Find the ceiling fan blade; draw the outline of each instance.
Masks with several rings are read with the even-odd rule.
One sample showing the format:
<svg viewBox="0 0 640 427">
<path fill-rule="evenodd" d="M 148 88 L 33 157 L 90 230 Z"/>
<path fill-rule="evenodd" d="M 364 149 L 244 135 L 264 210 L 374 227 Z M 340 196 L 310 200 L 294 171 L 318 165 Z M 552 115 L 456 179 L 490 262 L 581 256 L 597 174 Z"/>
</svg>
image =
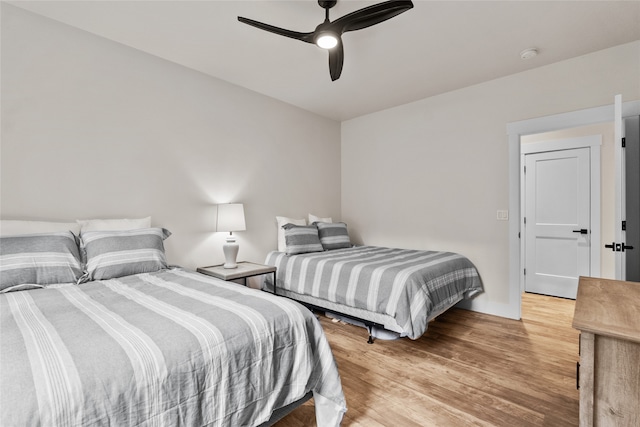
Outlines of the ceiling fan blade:
<svg viewBox="0 0 640 427">
<path fill-rule="evenodd" d="M 342 71 L 344 59 L 343 45 L 341 40 L 338 38 L 338 44 L 333 48 L 329 50 L 329 69 L 332 81 L 337 80 L 340 76 Z"/>
<path fill-rule="evenodd" d="M 277 27 L 267 24 L 246 18 L 238 16 L 238 21 L 272 33 L 309 43 L 313 43 L 313 32 L 305 33 L 293 31 Z"/>
<path fill-rule="evenodd" d="M 337 19 L 330 24 L 332 28 L 340 33 L 363 29 L 387 20 L 412 8 L 414 4 L 409 0 L 397 0 L 395 1 L 387 1 L 370 6 L 345 15 Z"/>
</svg>

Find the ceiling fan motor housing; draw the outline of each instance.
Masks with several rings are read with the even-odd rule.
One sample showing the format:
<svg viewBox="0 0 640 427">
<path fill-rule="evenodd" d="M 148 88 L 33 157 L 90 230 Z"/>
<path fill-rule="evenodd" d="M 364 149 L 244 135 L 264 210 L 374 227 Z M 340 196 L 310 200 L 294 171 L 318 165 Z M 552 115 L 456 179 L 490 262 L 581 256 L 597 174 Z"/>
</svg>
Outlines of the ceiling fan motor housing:
<svg viewBox="0 0 640 427">
<path fill-rule="evenodd" d="M 318 0 L 318 3 L 322 8 L 329 9 L 336 5 L 337 1 L 326 1 Z"/>
</svg>

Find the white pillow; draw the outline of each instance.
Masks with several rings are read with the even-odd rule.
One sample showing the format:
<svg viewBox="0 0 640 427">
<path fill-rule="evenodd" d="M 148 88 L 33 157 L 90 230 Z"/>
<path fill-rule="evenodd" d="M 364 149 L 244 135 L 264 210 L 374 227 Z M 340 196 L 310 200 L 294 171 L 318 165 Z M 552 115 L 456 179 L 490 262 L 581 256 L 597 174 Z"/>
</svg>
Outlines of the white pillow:
<svg viewBox="0 0 640 427">
<path fill-rule="evenodd" d="M 76 220 L 80 228 L 80 232 L 97 231 L 118 231 L 151 228 L 151 217 L 136 219 L 102 219 L 80 220 Z"/>
<path fill-rule="evenodd" d="M 313 224 L 315 222 L 319 222 L 332 223 L 332 218 L 330 217 L 324 218 L 316 216 L 312 214 L 308 214 L 308 216 L 309 224 Z"/>
<path fill-rule="evenodd" d="M 0 220 L 0 236 L 10 236 L 26 234 L 32 234 L 49 233 L 70 231 L 77 235 L 80 233 L 80 227 L 77 223 L 61 222 L 36 221 L 22 220 Z"/>
<path fill-rule="evenodd" d="M 277 225 L 278 229 L 278 252 L 286 252 L 286 242 L 285 237 L 284 230 L 282 226 L 289 223 L 296 225 L 307 225 L 305 218 L 299 219 L 294 219 L 286 217 L 276 216 Z"/>
</svg>

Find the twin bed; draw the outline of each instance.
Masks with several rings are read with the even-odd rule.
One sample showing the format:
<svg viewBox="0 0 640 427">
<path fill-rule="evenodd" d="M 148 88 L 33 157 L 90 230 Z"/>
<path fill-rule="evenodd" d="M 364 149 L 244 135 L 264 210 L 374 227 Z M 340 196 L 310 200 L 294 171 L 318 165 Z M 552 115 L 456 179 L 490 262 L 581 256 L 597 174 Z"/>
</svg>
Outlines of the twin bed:
<svg viewBox="0 0 640 427">
<path fill-rule="evenodd" d="M 70 232 L 40 233 L 0 238 L 0 402 L 0 426 L 88 426 L 97 425 L 200 426 L 268 426 L 313 394 L 318 426 L 338 426 L 346 409 L 337 367 L 319 322 L 310 311 L 293 301 L 179 268 L 167 267 L 162 242 L 168 234 L 165 229 L 81 233 L 82 240 Z"/>
</svg>

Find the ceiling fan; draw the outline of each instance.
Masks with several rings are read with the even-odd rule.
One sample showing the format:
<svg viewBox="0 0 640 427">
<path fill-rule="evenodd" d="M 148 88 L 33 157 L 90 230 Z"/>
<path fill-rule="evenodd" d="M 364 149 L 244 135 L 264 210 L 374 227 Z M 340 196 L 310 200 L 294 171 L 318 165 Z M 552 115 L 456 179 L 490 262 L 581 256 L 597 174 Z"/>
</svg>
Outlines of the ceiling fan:
<svg viewBox="0 0 640 427">
<path fill-rule="evenodd" d="M 344 55 L 341 37 L 343 33 L 363 29 L 378 24 L 414 7 L 412 1 L 387 1 L 363 8 L 343 16 L 331 22 L 329 18 L 329 11 L 338 1 L 326 1 L 318 0 L 318 4 L 325 9 L 325 20 L 312 32 L 305 33 L 284 29 L 239 16 L 238 20 L 243 23 L 280 35 L 316 45 L 329 51 L 329 68 L 332 81 L 336 80 L 340 77 L 343 67 Z"/>
</svg>

